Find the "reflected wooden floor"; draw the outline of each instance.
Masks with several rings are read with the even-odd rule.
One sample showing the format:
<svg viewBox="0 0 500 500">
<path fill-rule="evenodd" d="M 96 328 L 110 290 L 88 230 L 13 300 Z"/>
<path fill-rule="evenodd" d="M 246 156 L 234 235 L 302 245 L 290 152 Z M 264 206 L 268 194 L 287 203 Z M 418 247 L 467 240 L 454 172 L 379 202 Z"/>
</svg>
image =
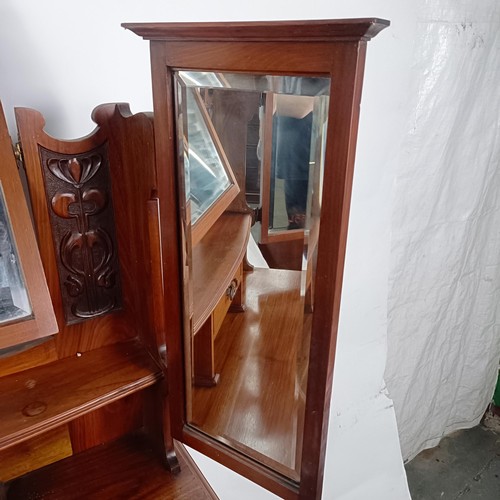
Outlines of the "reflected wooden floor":
<svg viewBox="0 0 500 500">
<path fill-rule="evenodd" d="M 192 424 L 209 434 L 217 437 L 243 452 L 263 462 L 293 479 L 298 479 L 296 458 L 301 450 L 298 429 L 302 429 L 304 405 L 305 382 L 308 336 L 304 336 L 304 322 L 309 323 L 310 315 L 304 316 L 303 298 L 300 294 L 300 271 L 256 269 L 246 275 L 247 296 L 245 313 L 228 313 L 216 339 L 215 352 L 216 369 L 220 374 L 220 382 L 216 387 L 206 388 L 194 387 Z"/>
</svg>

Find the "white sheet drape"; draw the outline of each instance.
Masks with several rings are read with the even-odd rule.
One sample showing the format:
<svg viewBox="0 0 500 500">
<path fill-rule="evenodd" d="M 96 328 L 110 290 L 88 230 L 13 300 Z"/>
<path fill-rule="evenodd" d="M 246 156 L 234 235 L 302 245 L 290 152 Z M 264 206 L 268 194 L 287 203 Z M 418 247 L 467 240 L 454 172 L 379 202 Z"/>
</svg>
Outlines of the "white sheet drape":
<svg viewBox="0 0 500 500">
<path fill-rule="evenodd" d="M 442 436 L 456 429 L 477 425 L 492 395 L 500 356 L 499 314 L 500 294 L 500 6 L 496 0 L 454 2 L 447 0 L 428 2 L 422 9 L 414 50 L 411 111 L 394 189 L 388 307 L 388 356 L 385 377 L 390 395 L 395 405 L 403 456 L 409 459 L 423 449 L 437 444 Z"/>
</svg>

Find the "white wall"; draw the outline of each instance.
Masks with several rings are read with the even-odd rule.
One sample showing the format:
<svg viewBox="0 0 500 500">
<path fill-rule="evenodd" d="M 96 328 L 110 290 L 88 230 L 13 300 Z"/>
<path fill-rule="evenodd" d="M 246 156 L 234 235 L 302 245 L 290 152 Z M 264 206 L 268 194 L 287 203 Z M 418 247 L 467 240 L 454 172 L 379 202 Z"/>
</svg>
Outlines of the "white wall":
<svg viewBox="0 0 500 500">
<path fill-rule="evenodd" d="M 33 0 L 3 0 L 0 6 L 0 94 L 11 130 L 14 135 L 13 106 L 35 107 L 46 116 L 48 133 L 65 138 L 77 137 L 91 132 L 90 112 L 98 103 L 123 101 L 129 102 L 133 112 L 152 110 L 148 43 L 119 27 L 121 22 L 340 18 L 347 17 L 382 17 L 392 21 L 392 26 L 369 43 L 361 116 L 336 366 L 323 498 L 339 500 L 403 500 L 409 497 L 399 447 L 394 411 L 383 382 L 387 345 L 387 310 L 392 192 L 399 154 L 405 131 L 407 98 L 416 24 L 414 1 L 353 0 L 339 5 L 329 0 L 313 2 L 254 0 L 250 2 L 221 1 L 211 4 L 189 0 L 173 2 L 122 0 L 68 2 L 63 0 L 44 2 Z M 206 475 L 222 499 L 273 498 L 267 492 L 195 453 Z"/>
</svg>

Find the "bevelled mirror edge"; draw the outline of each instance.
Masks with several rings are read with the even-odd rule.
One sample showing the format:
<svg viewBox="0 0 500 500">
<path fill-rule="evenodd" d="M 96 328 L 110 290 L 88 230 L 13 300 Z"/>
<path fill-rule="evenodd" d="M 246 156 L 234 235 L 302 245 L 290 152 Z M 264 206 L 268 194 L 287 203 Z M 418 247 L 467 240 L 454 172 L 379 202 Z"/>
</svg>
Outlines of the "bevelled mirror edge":
<svg viewBox="0 0 500 500">
<path fill-rule="evenodd" d="M 57 333 L 58 329 L 40 257 L 37 250 L 37 243 L 14 153 L 2 106 L 0 102 L 0 190 L 2 205 L 1 215 L 3 256 L 9 255 L 7 261 L 2 260 L 2 284 L 12 273 L 12 279 L 20 284 L 17 291 L 7 285 L 2 285 L 2 311 L 20 308 L 15 305 L 16 301 L 22 301 L 26 311 L 19 316 L 0 323 L 0 350 L 52 335 Z M 6 307 L 7 302 L 12 305 Z"/>
<path fill-rule="evenodd" d="M 209 108 L 215 124 L 219 125 L 221 146 L 229 151 L 238 141 L 246 153 L 231 151 L 234 166 L 249 168 L 248 156 L 264 157 L 257 150 L 275 150 L 273 157 L 266 159 L 279 174 L 277 184 L 284 184 L 285 192 L 276 190 L 282 208 L 288 212 L 288 221 L 301 213 L 304 219 L 303 232 L 305 267 L 297 269 L 267 269 L 257 264 L 252 272 L 236 272 L 246 251 L 251 234 L 248 215 L 228 211 L 212 229 L 215 239 L 208 235 L 198 244 L 193 243 L 183 260 L 191 263 L 189 277 L 183 284 L 186 291 L 192 290 L 192 300 L 187 300 L 185 325 L 193 324 L 192 332 L 185 335 L 185 357 L 192 362 L 192 370 L 186 369 L 187 423 L 296 482 L 300 479 L 300 450 L 302 445 L 305 384 L 307 377 L 307 351 L 312 303 L 306 304 L 305 298 L 314 278 L 314 272 L 307 272 L 315 246 L 314 225 L 319 224 L 320 182 L 323 166 L 323 146 L 327 123 L 325 111 L 329 98 L 330 78 L 317 76 L 263 75 L 222 73 L 217 75 L 226 82 L 223 86 L 213 84 L 214 74 L 192 72 L 189 83 L 195 91 L 206 95 L 207 101 L 199 104 Z M 220 312 L 229 299 L 207 306 L 207 288 L 213 289 L 208 298 L 217 297 L 216 288 L 230 286 L 231 306 L 224 314 Z M 201 165 L 197 160 L 184 162 L 184 173 L 178 177 L 189 179 L 203 174 Z M 255 126 L 268 111 L 273 113 L 272 127 Z M 220 129 L 220 122 L 231 123 L 231 131 Z M 207 366 L 205 351 L 210 349 L 212 366 Z M 214 324 L 203 325 L 212 310 Z M 242 104 L 250 111 L 242 116 L 240 111 Z M 177 102 L 182 101 L 184 93 L 177 91 Z M 200 321 L 199 308 L 208 312 Z M 233 263 L 228 271 L 220 262 Z M 277 351 L 279 344 L 287 344 L 286 348 Z M 180 150 L 192 150 L 186 143 Z M 257 379 L 266 379 L 273 383 L 262 383 Z M 255 140 L 247 138 L 250 129 Z M 190 197 L 187 190 L 181 201 Z M 178 113 L 180 123 L 185 113 Z M 242 224 L 235 231 L 233 224 Z M 259 436 L 274 436 L 267 440 Z M 257 429 L 252 422 L 260 422 Z M 220 239 L 225 241 L 221 248 Z"/>
<path fill-rule="evenodd" d="M 343 83 L 332 85 L 336 103 L 345 99 L 341 112 L 330 107 L 329 122 L 333 125 L 328 134 L 326 170 L 335 170 L 324 183 L 340 182 L 332 191 L 339 196 L 334 204 L 331 200 L 323 210 L 334 209 L 335 213 L 326 227 L 333 230 L 333 235 L 325 236 L 322 230 L 319 236 L 319 247 L 335 246 L 333 262 L 326 267 L 325 280 L 330 280 L 329 286 L 331 290 L 319 298 L 318 309 L 322 304 L 331 312 L 323 314 L 329 333 L 329 345 L 325 352 L 313 354 L 320 360 L 314 370 L 321 371 L 317 400 L 315 404 L 308 407 L 309 420 L 315 415 L 316 421 L 309 433 L 314 442 L 304 454 L 313 453 L 314 457 L 304 457 L 300 482 L 287 490 L 285 498 L 316 498 L 320 496 L 324 461 L 326 433 L 325 421 L 316 417 L 328 412 L 331 383 L 342 279 L 343 255 L 345 251 L 350 185 L 351 187 L 357 126 L 366 41 L 390 23 L 371 19 L 367 24 L 365 20 L 356 26 L 356 20 L 349 20 L 346 26 L 341 27 L 342 21 L 324 22 L 329 25 L 330 33 L 319 30 L 320 34 L 300 33 L 295 42 L 307 44 L 316 41 L 320 43 L 327 41 L 333 46 L 340 42 L 335 50 L 334 60 L 324 64 L 322 73 L 329 73 L 334 82 L 336 75 L 342 74 Z M 258 38 L 261 43 L 267 34 L 275 54 L 279 52 L 281 43 L 288 44 L 291 37 L 283 32 L 285 23 L 249 23 L 247 35 L 239 33 L 236 37 L 236 31 L 243 30 L 243 26 L 231 27 L 223 24 L 195 25 L 165 25 L 160 23 L 145 25 L 123 25 L 154 42 L 156 55 L 152 54 L 153 68 L 153 92 L 155 103 L 155 116 L 158 110 L 165 115 L 165 103 L 173 103 L 173 93 L 169 83 L 165 82 L 166 73 L 184 67 L 183 58 L 189 55 L 189 69 L 210 70 L 211 57 L 206 43 L 203 47 L 203 64 L 196 52 L 202 46 L 197 43 L 203 41 L 217 43 L 226 37 L 234 42 L 235 49 L 229 51 L 231 56 L 237 52 L 238 40 L 246 41 L 245 47 L 254 46 L 250 43 Z M 283 495 L 283 481 L 257 464 L 248 463 L 232 451 L 216 445 L 211 449 L 210 440 L 188 428 L 184 428 L 185 417 L 176 437 L 222 463 L 229 466 L 270 490 Z M 272 64 L 267 60 L 259 67 L 259 61 L 245 61 L 244 69 L 232 59 L 226 66 L 219 62 L 217 70 L 272 73 Z M 189 43 L 180 50 L 176 42 L 188 39 Z M 315 283 L 318 291 L 325 285 L 325 281 Z M 290 72 L 301 74 L 299 67 L 291 67 Z M 157 137 L 168 148 L 164 139 L 159 133 Z M 174 51 L 166 58 L 170 46 Z M 163 115 L 162 123 L 170 123 Z M 299 29 L 307 31 L 303 23 Z M 319 250 L 320 254 L 326 255 L 324 250 Z"/>
</svg>

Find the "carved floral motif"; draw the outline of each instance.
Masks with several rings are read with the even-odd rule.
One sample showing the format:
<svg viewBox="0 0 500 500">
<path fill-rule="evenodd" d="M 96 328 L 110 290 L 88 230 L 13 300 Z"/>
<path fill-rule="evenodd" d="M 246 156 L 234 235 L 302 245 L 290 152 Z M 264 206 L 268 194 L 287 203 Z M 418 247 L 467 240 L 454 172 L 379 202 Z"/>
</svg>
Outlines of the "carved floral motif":
<svg viewBox="0 0 500 500">
<path fill-rule="evenodd" d="M 114 230 L 114 220 L 111 199 L 108 169 L 104 146 L 98 150 L 81 155 L 70 157 L 43 150 L 42 158 L 45 169 L 46 188 L 55 245 L 58 251 L 59 274 L 67 323 L 72 323 L 104 314 L 119 307 L 121 300 Z"/>
</svg>

